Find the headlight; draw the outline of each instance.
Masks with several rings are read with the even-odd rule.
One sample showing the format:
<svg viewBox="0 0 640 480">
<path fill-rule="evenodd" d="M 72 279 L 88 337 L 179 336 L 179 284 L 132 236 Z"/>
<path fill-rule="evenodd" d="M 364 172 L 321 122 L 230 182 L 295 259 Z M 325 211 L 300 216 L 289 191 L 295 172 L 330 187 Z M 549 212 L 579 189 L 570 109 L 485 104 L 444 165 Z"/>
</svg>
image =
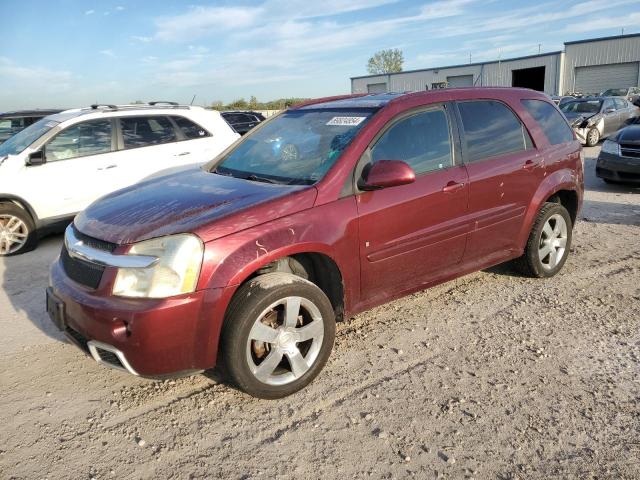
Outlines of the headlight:
<svg viewBox="0 0 640 480">
<path fill-rule="evenodd" d="M 613 155 L 620 156 L 620 145 L 617 143 L 611 140 L 605 140 L 602 146 L 601 151 L 604 153 L 612 154 Z"/>
<path fill-rule="evenodd" d="M 194 235 L 188 234 L 181 234 L 171 236 L 161 237 L 141 242 L 133 245 L 127 254 L 153 256 L 158 259 L 152 266 L 145 268 L 119 268 L 113 288 L 113 295 L 129 297 L 161 298 L 193 292 L 197 284 L 202 263 L 204 247 L 200 239 Z"/>
</svg>

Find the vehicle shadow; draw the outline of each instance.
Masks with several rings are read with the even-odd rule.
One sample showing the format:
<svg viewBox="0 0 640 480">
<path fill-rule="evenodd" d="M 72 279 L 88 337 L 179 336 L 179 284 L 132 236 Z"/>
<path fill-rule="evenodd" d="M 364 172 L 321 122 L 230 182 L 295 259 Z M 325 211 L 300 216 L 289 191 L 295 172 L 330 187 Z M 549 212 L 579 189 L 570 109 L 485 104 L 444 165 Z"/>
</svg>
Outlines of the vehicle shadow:
<svg viewBox="0 0 640 480">
<path fill-rule="evenodd" d="M 25 316 L 35 327 L 49 337 L 62 341 L 64 337 L 48 318 L 45 305 L 45 291 L 48 285 L 49 270 L 52 263 L 60 253 L 63 238 L 60 234 L 42 238 L 35 250 L 23 254 L 0 259 L 0 269 L 2 273 L 3 298 L 2 303 L 8 303 L 8 307 L 13 308 L 15 314 L 11 325 L 5 325 L 5 328 L 15 329 L 17 336 L 22 333 L 29 336 L 22 321 Z M 19 318 L 15 322 L 15 316 Z"/>
<path fill-rule="evenodd" d="M 623 203 L 589 200 L 585 200 L 581 214 L 581 221 L 594 223 L 627 225 L 640 226 L 640 204 Z"/>
</svg>

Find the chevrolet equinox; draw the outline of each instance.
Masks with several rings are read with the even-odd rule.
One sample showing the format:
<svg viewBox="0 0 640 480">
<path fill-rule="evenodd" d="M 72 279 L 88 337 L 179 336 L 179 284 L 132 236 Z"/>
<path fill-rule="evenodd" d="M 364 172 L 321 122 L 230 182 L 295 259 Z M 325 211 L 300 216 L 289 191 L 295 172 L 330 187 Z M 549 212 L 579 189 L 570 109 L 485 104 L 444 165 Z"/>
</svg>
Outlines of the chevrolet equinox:
<svg viewBox="0 0 640 480">
<path fill-rule="evenodd" d="M 335 322 L 387 301 L 513 259 L 531 277 L 553 277 L 563 266 L 569 253 L 573 227 L 583 200 L 583 175 L 580 143 L 555 105 L 543 93 L 513 88 L 466 88 L 402 94 L 355 95 L 326 98 L 298 105 L 264 122 L 204 166 L 161 176 L 107 195 L 81 212 L 67 229 L 61 254 L 52 266 L 46 306 L 52 321 L 77 345 L 102 364 L 147 377 L 184 375 L 221 365 L 229 381 L 248 394 L 263 398 L 280 398 L 309 385 L 327 362 L 334 342 Z"/>
</svg>

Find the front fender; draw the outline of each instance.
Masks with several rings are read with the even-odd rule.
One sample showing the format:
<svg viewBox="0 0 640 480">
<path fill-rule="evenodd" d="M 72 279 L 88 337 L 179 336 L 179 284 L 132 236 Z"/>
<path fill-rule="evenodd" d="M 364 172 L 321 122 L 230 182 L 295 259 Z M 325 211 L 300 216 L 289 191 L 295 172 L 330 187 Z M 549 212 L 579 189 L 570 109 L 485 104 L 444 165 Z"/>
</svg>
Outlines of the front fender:
<svg viewBox="0 0 640 480">
<path fill-rule="evenodd" d="M 357 292 L 359 287 L 358 227 L 356 206 L 354 198 L 350 197 L 282 218 L 209 242 L 205 246 L 205 258 L 197 289 L 225 288 L 239 285 L 258 269 L 280 258 L 301 253 L 320 253 L 332 259 L 342 274 L 346 297 L 352 298 L 351 292 Z"/>
<path fill-rule="evenodd" d="M 581 169 L 574 170 L 566 168 L 554 172 L 545 178 L 540 184 L 530 203 L 525 215 L 522 228 L 518 240 L 518 244 L 523 250 L 528 239 L 532 226 L 539 211 L 543 204 L 552 196 L 556 193 L 563 190 L 573 191 L 577 193 L 578 201 L 578 212 L 582 204 L 582 188 L 580 187 L 582 183 L 581 173 Z"/>
</svg>

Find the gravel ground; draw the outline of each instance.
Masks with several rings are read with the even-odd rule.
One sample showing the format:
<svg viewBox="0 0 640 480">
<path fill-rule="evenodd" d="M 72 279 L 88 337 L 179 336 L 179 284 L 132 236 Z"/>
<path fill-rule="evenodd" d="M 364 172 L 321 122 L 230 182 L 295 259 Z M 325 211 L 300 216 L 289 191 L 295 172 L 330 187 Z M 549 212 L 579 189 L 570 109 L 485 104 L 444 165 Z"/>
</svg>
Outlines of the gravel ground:
<svg viewBox="0 0 640 480">
<path fill-rule="evenodd" d="M 504 266 L 480 272 L 371 310 L 339 325 L 335 349 L 325 371 L 304 391 L 280 401 L 257 401 L 220 383 L 214 374 L 162 382 L 144 380 L 101 367 L 61 339 L 45 318 L 43 302 L 48 266 L 60 250 L 61 237 L 47 238 L 35 252 L 0 261 L 3 288 L 0 292 L 0 372 L 1 396 L 0 478 L 284 478 L 596 478 L 640 478 L 640 189 L 606 185 L 594 177 L 596 148 L 586 149 L 587 195 L 581 221 L 576 226 L 572 254 L 561 274 L 547 281 L 520 277 Z"/>
</svg>

